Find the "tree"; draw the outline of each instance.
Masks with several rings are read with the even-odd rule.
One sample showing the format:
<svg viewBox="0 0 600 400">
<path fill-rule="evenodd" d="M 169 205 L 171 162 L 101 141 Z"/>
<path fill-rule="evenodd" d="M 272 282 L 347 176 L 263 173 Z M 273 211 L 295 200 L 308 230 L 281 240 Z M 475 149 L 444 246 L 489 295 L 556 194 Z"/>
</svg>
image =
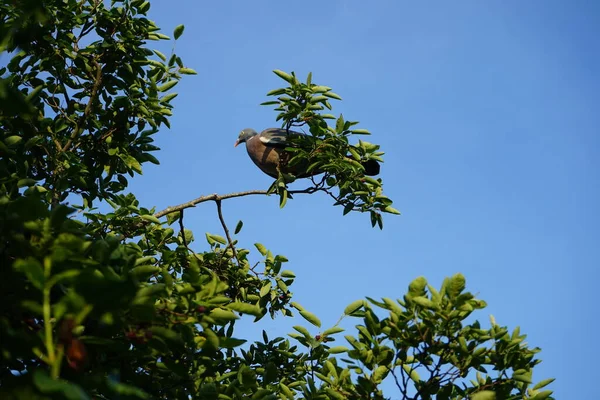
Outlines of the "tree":
<svg viewBox="0 0 600 400">
<path fill-rule="evenodd" d="M 183 76 L 196 74 L 174 53 L 167 56 L 146 46 L 154 40 L 169 40 L 147 16 L 151 3 L 142 0 L 104 1 L 15 0 L 1 4 L 0 50 L 11 59 L 0 71 L 0 292 L 0 396 L 4 399 L 84 399 L 89 398 L 236 399 L 240 398 L 383 399 L 382 381 L 391 381 L 399 390 L 386 396 L 405 399 L 504 398 L 546 399 L 552 394 L 543 388 L 553 380 L 531 383 L 537 348 L 528 348 L 518 328 L 511 332 L 492 321 L 488 329 L 470 316 L 486 304 L 465 291 L 465 278 L 459 274 L 446 279 L 438 291 L 420 277 L 412 281 L 402 299 L 357 300 L 344 309 L 342 318 L 357 318 L 356 331 L 345 335 L 347 346 L 333 344 L 344 330 L 338 324 L 322 331 L 318 317 L 291 300 L 294 273 L 283 268 L 288 259 L 257 244 L 254 253 L 234 240 L 243 223 L 230 230 L 222 213 L 221 202 L 235 196 L 278 194 L 281 208 L 295 194 L 326 193 L 346 212 L 368 212 L 373 226 L 383 227 L 382 213 L 398 214 L 382 191 L 382 180 L 364 176 L 359 160 L 382 160 L 379 146 L 363 141 L 351 145 L 352 137 L 370 133 L 350 121 L 325 113 L 339 97 L 329 87 L 313 84 L 311 75 L 302 83 L 294 74 L 276 70 L 287 86 L 270 92 L 283 127 L 304 126 L 314 138 L 309 145 L 292 147 L 293 160 L 324 172 L 302 191 L 287 189 L 294 176 L 281 174 L 268 190 L 205 196 L 159 212 L 139 204 L 134 195 L 125 193 L 129 177 L 141 173 L 144 162 L 155 163 L 153 138 L 162 126 L 169 126 L 175 87 Z M 237 336 L 235 321 L 240 318 L 285 317 L 299 313 L 313 328 L 295 327 L 289 338 L 268 338 L 251 343 Z M 198 244 L 184 225 L 184 211 L 192 205 L 214 201 L 224 234 L 206 234 L 206 245 Z M 114 209 L 104 214 L 93 207 L 101 200 Z M 184 33 L 183 25 L 173 31 L 175 41 Z"/>
</svg>

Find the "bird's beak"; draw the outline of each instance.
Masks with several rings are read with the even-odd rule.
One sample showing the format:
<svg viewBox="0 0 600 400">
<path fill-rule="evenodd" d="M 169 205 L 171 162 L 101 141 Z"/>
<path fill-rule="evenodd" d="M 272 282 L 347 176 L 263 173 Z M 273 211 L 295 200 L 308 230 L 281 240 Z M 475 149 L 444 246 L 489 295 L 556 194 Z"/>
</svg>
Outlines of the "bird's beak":
<svg viewBox="0 0 600 400">
<path fill-rule="evenodd" d="M 234 147 L 237 147 L 239 144 L 240 143 L 239 140 L 236 140 L 234 144 Z"/>
</svg>

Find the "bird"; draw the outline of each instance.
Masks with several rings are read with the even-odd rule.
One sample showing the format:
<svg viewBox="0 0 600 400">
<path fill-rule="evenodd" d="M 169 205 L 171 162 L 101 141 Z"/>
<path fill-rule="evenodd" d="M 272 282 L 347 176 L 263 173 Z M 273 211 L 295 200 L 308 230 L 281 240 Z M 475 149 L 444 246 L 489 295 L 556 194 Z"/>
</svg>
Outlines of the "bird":
<svg viewBox="0 0 600 400">
<path fill-rule="evenodd" d="M 323 173 L 317 170 L 309 172 L 306 171 L 307 165 L 302 163 L 291 166 L 286 165 L 293 155 L 286 151 L 284 148 L 294 146 L 289 140 L 290 136 L 299 135 L 302 137 L 310 137 L 304 134 L 279 128 L 268 128 L 259 133 L 251 128 L 245 128 L 240 133 L 233 147 L 236 147 L 242 143 L 246 144 L 247 151 L 249 156 L 256 166 L 269 176 L 274 178 L 278 178 L 279 172 L 291 174 L 298 178 L 305 178 Z M 364 174 L 370 176 L 378 175 L 380 171 L 380 164 L 375 160 L 372 159 L 361 162 L 365 170 Z"/>
</svg>

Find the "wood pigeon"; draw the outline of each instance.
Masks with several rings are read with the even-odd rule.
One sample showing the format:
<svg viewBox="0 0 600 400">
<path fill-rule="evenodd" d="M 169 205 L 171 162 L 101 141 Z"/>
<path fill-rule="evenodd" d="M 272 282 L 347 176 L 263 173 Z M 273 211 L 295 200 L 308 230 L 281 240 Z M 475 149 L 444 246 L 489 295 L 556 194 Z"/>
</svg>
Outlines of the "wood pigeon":
<svg viewBox="0 0 600 400">
<path fill-rule="evenodd" d="M 278 168 L 284 173 L 289 173 L 299 178 L 303 178 L 319 174 L 323 171 L 313 171 L 308 174 L 305 170 L 308 166 L 298 164 L 292 167 L 287 166 L 288 162 L 293 156 L 284 150 L 291 145 L 288 140 L 289 135 L 305 135 L 301 133 L 278 128 L 268 128 L 259 133 L 249 127 L 241 131 L 234 145 L 234 148 L 241 143 L 246 143 L 247 152 L 254 163 L 266 174 L 274 178 L 278 178 Z M 376 160 L 368 160 L 361 163 L 365 169 L 365 175 L 374 176 L 379 174 L 380 166 Z"/>
</svg>

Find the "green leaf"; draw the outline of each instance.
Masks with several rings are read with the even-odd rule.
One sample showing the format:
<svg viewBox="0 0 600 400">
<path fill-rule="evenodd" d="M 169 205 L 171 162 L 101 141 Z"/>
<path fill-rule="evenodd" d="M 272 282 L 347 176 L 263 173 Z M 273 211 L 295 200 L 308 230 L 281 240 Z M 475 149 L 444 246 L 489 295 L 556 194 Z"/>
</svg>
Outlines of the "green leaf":
<svg viewBox="0 0 600 400">
<path fill-rule="evenodd" d="M 80 275 L 82 271 L 78 270 L 67 270 L 52 276 L 50 280 L 48 282 L 48 286 L 51 287 L 65 280 L 68 280 L 76 277 Z"/>
<path fill-rule="evenodd" d="M 238 234 L 241 230 L 243 226 L 243 221 L 239 220 L 237 224 L 234 231 L 234 234 Z"/>
<path fill-rule="evenodd" d="M 266 281 L 266 283 L 261 287 L 259 295 L 261 296 L 259 297 L 264 297 L 268 295 L 270 293 L 272 286 L 272 282 L 270 281 Z"/>
<path fill-rule="evenodd" d="M 312 89 L 313 93 L 323 93 L 331 90 L 331 88 L 326 86 L 314 86 L 310 89 Z"/>
<path fill-rule="evenodd" d="M 173 35 L 175 40 L 177 40 L 183 33 L 185 28 L 183 24 L 179 24 L 174 30 Z"/>
<path fill-rule="evenodd" d="M 423 307 L 431 309 L 435 308 L 435 306 L 433 302 L 429 299 L 423 296 L 417 296 L 412 298 L 412 300 L 417 304 Z"/>
<path fill-rule="evenodd" d="M 139 6 L 139 10 L 141 14 L 146 14 L 150 8 L 150 4 L 149 1 L 143 1 Z"/>
<path fill-rule="evenodd" d="M 165 55 L 161 52 L 157 50 L 153 50 L 153 51 L 162 61 L 166 61 L 167 60 Z"/>
<path fill-rule="evenodd" d="M 345 121 L 342 114 L 341 113 L 336 122 L 336 125 L 335 132 L 341 135 L 344 130 Z"/>
<path fill-rule="evenodd" d="M 291 400 L 295 399 L 294 392 L 287 386 L 284 383 L 280 382 L 279 383 L 279 387 L 282 393 L 286 398 Z"/>
<path fill-rule="evenodd" d="M 294 82 L 294 77 L 280 70 L 274 70 L 273 72 L 281 78 L 291 84 Z"/>
<path fill-rule="evenodd" d="M 141 389 L 131 385 L 119 382 L 118 382 L 113 379 L 108 378 L 108 387 L 113 391 L 118 394 L 129 398 L 132 397 L 136 397 L 141 399 L 145 399 L 149 398 L 149 395 Z"/>
<path fill-rule="evenodd" d="M 333 327 L 328 329 L 322 332 L 323 335 L 329 335 L 339 333 L 344 331 L 344 329 L 340 327 L 336 326 Z"/>
<path fill-rule="evenodd" d="M 173 212 L 175 213 L 170 213 L 166 215 L 167 219 L 167 223 L 168 225 L 172 225 L 174 222 L 178 221 L 180 217 L 180 213 L 178 212 Z"/>
<path fill-rule="evenodd" d="M 390 206 L 386 206 L 383 211 L 389 213 L 397 215 L 398 215 L 402 214 L 397 210 L 394 208 Z"/>
<path fill-rule="evenodd" d="M 167 103 L 171 100 L 178 96 L 178 93 L 172 92 L 174 93 L 170 93 L 162 97 L 160 100 L 161 103 Z"/>
<path fill-rule="evenodd" d="M 225 245 L 227 244 L 227 240 L 223 237 L 219 235 L 213 234 L 207 234 L 210 238 L 211 239 L 221 244 Z"/>
<path fill-rule="evenodd" d="M 138 266 L 131 269 L 130 272 L 131 275 L 141 279 L 141 278 L 146 279 L 150 276 L 154 275 L 162 271 L 162 268 L 156 266 L 150 265 L 141 265 L 143 266 Z"/>
<path fill-rule="evenodd" d="M 219 308 L 215 308 L 210 312 L 209 317 L 211 318 L 221 325 L 227 323 L 231 321 L 239 318 L 233 311 L 225 309 Z"/>
<path fill-rule="evenodd" d="M 221 337 L 220 340 L 220 346 L 224 348 L 233 348 L 238 347 L 242 345 L 247 342 L 247 340 L 227 337 Z"/>
<path fill-rule="evenodd" d="M 408 295 L 411 297 L 424 296 L 425 294 L 425 288 L 427 284 L 427 280 L 423 277 L 421 276 L 413 280 L 409 285 L 409 290 Z"/>
<path fill-rule="evenodd" d="M 371 132 L 366 129 L 355 129 L 353 130 L 350 131 L 354 134 L 365 135 L 371 135 Z"/>
<path fill-rule="evenodd" d="M 463 291 L 465 289 L 466 283 L 465 277 L 459 273 L 451 277 L 449 280 L 446 291 L 450 299 L 454 299 L 460 295 Z"/>
<path fill-rule="evenodd" d="M 144 215 L 141 215 L 141 218 L 147 221 L 155 223 L 160 225 L 161 223 L 159 219 L 152 215 L 148 214 Z"/>
<path fill-rule="evenodd" d="M 215 332 L 210 329 L 204 329 L 204 331 L 203 332 L 206 338 L 206 344 L 210 347 L 214 349 L 218 349 L 220 342 L 220 340 L 218 336 Z"/>
<path fill-rule="evenodd" d="M 533 390 L 537 390 L 545 387 L 551 383 L 555 381 L 555 378 L 550 378 L 543 380 L 536 384 L 533 388 Z"/>
<path fill-rule="evenodd" d="M 286 93 L 286 89 L 284 88 L 279 88 L 269 91 L 267 94 L 267 96 L 277 96 Z M 275 104 L 278 104 L 279 102 L 280 101 L 276 101 Z"/>
<path fill-rule="evenodd" d="M 14 136 L 10 136 L 4 139 L 4 143 L 8 146 L 13 146 L 17 144 L 22 141 L 22 137 L 20 136 L 12 135 Z"/>
<path fill-rule="evenodd" d="M 259 243 L 256 243 L 254 244 L 257 249 L 260 253 L 261 255 L 266 256 L 267 252 L 267 250 L 265 246 Z"/>
<path fill-rule="evenodd" d="M 342 100 L 342 99 L 338 94 L 331 92 L 327 91 L 329 92 L 325 92 L 323 95 L 333 99 Z"/>
<path fill-rule="evenodd" d="M 188 68 L 179 68 L 178 72 L 185 75 L 197 75 L 197 73 L 194 69 Z"/>
<path fill-rule="evenodd" d="M 517 380 L 515 381 L 531 384 L 532 382 L 531 377 L 530 375 L 532 374 L 513 374 L 512 379 Z"/>
<path fill-rule="evenodd" d="M 288 270 L 285 270 L 280 273 L 281 277 L 288 278 L 294 278 L 296 277 L 294 273 L 293 272 Z"/>
<path fill-rule="evenodd" d="M 178 80 L 171 80 L 160 86 L 156 89 L 160 92 L 164 92 L 174 87 L 178 82 Z"/>
<path fill-rule="evenodd" d="M 160 163 L 157 158 L 152 155 L 148 153 L 145 153 L 141 156 L 143 157 L 143 161 L 148 161 L 156 165 L 160 165 Z"/>
<path fill-rule="evenodd" d="M 535 394 L 535 396 L 529 398 L 529 400 L 544 400 L 551 396 L 553 392 L 554 391 L 548 390 L 544 390 L 546 391 L 542 391 Z"/>
<path fill-rule="evenodd" d="M 408 374 L 410 378 L 413 382 L 417 383 L 421 381 L 420 377 L 417 371 L 407 364 L 402 364 L 402 367 L 404 371 Z"/>
<path fill-rule="evenodd" d="M 32 257 L 29 257 L 25 259 L 19 259 L 15 261 L 14 266 L 16 270 L 25 274 L 30 282 L 37 288 L 41 290 L 43 289 L 45 281 L 44 273 L 40 262 Z"/>
<path fill-rule="evenodd" d="M 350 315 L 364 306 L 364 302 L 361 298 L 361 300 L 357 300 L 348 305 L 345 309 L 344 312 L 345 315 Z"/>
<path fill-rule="evenodd" d="M 373 381 L 376 383 L 381 383 L 389 373 L 391 371 L 390 370 L 387 366 L 383 365 L 379 365 L 375 370 L 372 375 Z"/>
<path fill-rule="evenodd" d="M 324 389 L 329 396 L 329 397 L 338 400 L 344 400 L 348 397 L 345 396 L 341 393 L 330 387 L 328 387 Z"/>
<path fill-rule="evenodd" d="M 28 102 L 29 102 L 40 93 L 41 89 L 42 90 L 44 86 L 43 84 L 36 87 L 26 96 L 25 100 Z"/>
<path fill-rule="evenodd" d="M 313 314 L 305 310 L 300 310 L 300 315 L 309 322 L 314 325 L 318 327 L 322 326 L 321 325 L 321 321 Z"/>
<path fill-rule="evenodd" d="M 280 208 L 284 208 L 288 198 L 287 190 L 284 188 L 282 189 L 281 189 L 279 193 L 280 197 Z"/>
<path fill-rule="evenodd" d="M 492 391 L 488 390 L 483 390 L 473 394 L 470 398 L 473 400 L 495 400 L 496 398 L 496 393 Z"/>
<path fill-rule="evenodd" d="M 311 335 L 309 331 L 305 328 L 301 326 L 297 325 L 298 326 L 293 326 L 293 330 L 294 329 L 300 333 L 305 337 L 307 338 L 311 338 Z"/>
<path fill-rule="evenodd" d="M 382 300 L 383 300 L 386 306 L 386 308 L 392 312 L 397 315 L 401 315 L 403 314 L 403 310 L 397 302 L 391 299 L 387 298 L 383 298 Z"/>
<path fill-rule="evenodd" d="M 227 305 L 227 308 L 229 308 L 235 311 L 237 311 L 244 314 L 247 314 L 255 316 L 260 316 L 261 312 L 260 308 L 254 305 L 246 303 L 240 302 L 234 302 Z"/>
<path fill-rule="evenodd" d="M 140 174 L 142 174 L 142 169 L 141 165 L 137 159 L 130 155 L 120 155 L 120 157 L 126 165 L 129 168 Z"/>
<path fill-rule="evenodd" d="M 177 342 L 181 341 L 181 338 L 178 333 L 173 330 L 164 327 L 154 326 L 150 329 L 152 331 L 153 335 L 155 335 L 161 338 L 171 342 Z"/>
<path fill-rule="evenodd" d="M 286 284 L 280 279 L 276 279 L 277 286 L 278 286 L 283 293 L 288 293 L 289 291 L 289 290 Z"/>
<path fill-rule="evenodd" d="M 20 188 L 27 186 L 31 186 L 36 184 L 34 183 L 38 182 L 34 179 L 26 178 L 22 179 L 20 179 L 17 183 L 17 187 Z"/>
<path fill-rule="evenodd" d="M 328 349 L 328 353 L 331 354 L 338 354 L 348 352 L 349 350 L 351 350 L 344 346 L 336 346 Z"/>
<path fill-rule="evenodd" d="M 68 400 L 87 400 L 90 398 L 80 386 L 61 379 L 52 379 L 46 372 L 36 368 L 33 373 L 33 382 L 38 389 L 43 393 L 61 393 L 60 399 L 61 398 Z"/>
</svg>

